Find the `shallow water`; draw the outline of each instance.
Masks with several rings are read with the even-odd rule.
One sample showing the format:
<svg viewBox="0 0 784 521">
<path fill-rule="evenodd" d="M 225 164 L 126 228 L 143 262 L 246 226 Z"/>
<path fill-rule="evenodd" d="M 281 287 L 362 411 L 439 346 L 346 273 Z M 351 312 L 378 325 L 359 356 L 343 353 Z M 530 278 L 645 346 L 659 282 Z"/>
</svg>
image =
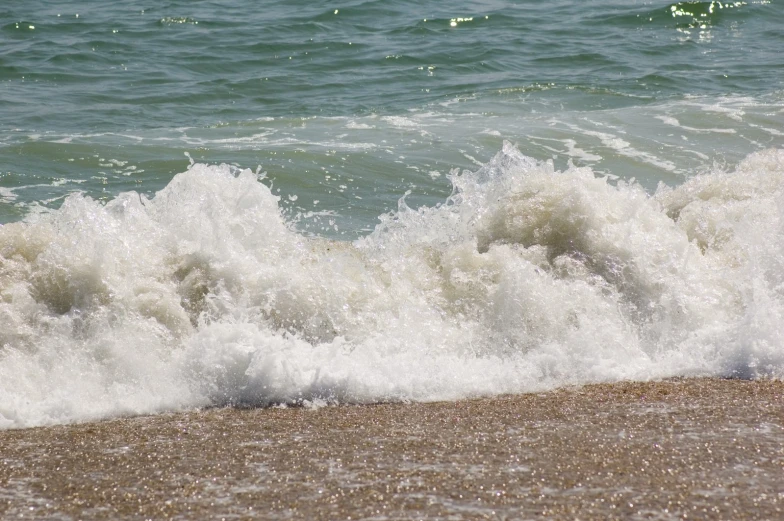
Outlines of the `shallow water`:
<svg viewBox="0 0 784 521">
<path fill-rule="evenodd" d="M 80 190 L 105 201 L 130 188 L 151 195 L 188 166 L 184 151 L 200 162 L 262 169 L 284 197 L 283 206 L 312 232 L 354 238 L 366 234 L 407 189 L 416 206 L 442 201 L 451 191 L 446 176 L 452 168 L 475 168 L 498 152 L 504 139 L 514 142 L 524 154 L 565 167 L 568 161 L 654 188 L 660 180 L 673 186 L 716 162 L 733 165 L 755 149 L 781 146 L 783 130 L 781 2 L 554 2 L 526 4 L 505 1 L 415 2 L 350 1 L 339 4 L 317 1 L 297 10 L 280 1 L 252 7 L 240 2 L 202 3 L 171 1 L 158 5 L 134 1 L 85 7 L 78 2 L 32 2 L 0 8 L 4 45 L 0 57 L 0 98 L 3 121 L 0 130 L 0 222 L 16 221 L 40 206 L 58 207 L 66 194 Z M 336 232 L 328 220 L 302 216 L 314 211 L 329 212 L 339 226 Z"/>
</svg>

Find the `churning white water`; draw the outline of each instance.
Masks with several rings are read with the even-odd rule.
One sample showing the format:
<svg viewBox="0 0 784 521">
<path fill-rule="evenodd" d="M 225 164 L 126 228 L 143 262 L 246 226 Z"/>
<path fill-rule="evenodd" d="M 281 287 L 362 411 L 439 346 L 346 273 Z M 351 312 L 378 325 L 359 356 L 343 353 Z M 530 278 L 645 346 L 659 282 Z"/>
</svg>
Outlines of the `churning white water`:
<svg viewBox="0 0 784 521">
<path fill-rule="evenodd" d="M 277 199 L 251 170 L 195 164 L 151 199 L 130 191 L 105 204 L 72 194 L 58 210 L 0 227 L 0 427 L 11 428 L 211 405 L 436 400 L 544 389 L 566 384 L 685 375 L 784 377 L 784 150 L 768 150 L 751 154 L 731 172 L 716 171 L 696 176 L 676 188 L 660 187 L 652 196 L 634 183 L 612 182 L 584 167 L 555 172 L 551 164 L 536 162 L 506 143 L 501 153 L 476 172 L 453 175 L 454 194 L 438 208 L 409 209 L 402 199 L 397 213 L 383 216 L 374 233 L 352 244 L 305 236 L 283 219 Z"/>
</svg>

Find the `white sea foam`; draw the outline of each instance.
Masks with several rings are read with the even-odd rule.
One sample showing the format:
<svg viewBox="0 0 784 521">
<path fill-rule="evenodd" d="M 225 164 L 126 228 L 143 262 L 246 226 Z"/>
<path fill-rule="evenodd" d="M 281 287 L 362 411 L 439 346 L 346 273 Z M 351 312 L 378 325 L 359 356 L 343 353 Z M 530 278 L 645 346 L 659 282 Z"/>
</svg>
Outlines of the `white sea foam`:
<svg viewBox="0 0 784 521">
<path fill-rule="evenodd" d="M 564 124 L 574 132 L 587 136 L 597 138 L 606 147 L 624 156 L 642 161 L 661 169 L 669 172 L 673 172 L 677 170 L 676 165 L 671 161 L 660 158 L 651 153 L 636 149 L 627 141 L 613 134 L 607 132 L 585 129 L 573 124 Z"/>
<path fill-rule="evenodd" d="M 730 128 L 697 128 L 683 125 L 674 117 L 666 115 L 657 115 L 656 118 L 668 125 L 680 128 L 691 132 L 704 133 L 736 134 L 737 130 Z"/>
<path fill-rule="evenodd" d="M 13 189 L 6 188 L 4 187 L 0 187 L 0 200 L 4 203 L 9 204 L 16 200 L 18 196 Z"/>
<path fill-rule="evenodd" d="M 784 377 L 784 221 L 784 151 L 769 150 L 749 155 L 732 173 L 716 172 L 695 177 L 675 189 L 662 187 L 652 197 L 636 184 L 611 183 L 584 167 L 559 172 L 505 144 L 502 152 L 476 172 L 453 176 L 455 191 L 445 205 L 413 211 L 401 199 L 399 211 L 383 217 L 375 231 L 355 244 L 305 237 L 283 219 L 277 199 L 254 173 L 225 166 L 194 165 L 152 198 L 125 192 L 106 205 L 81 195 L 70 195 L 59 210 L 0 228 L 0 427 L 11 428 L 231 403 L 259 405 L 308 401 L 364 403 L 391 400 L 435 400 L 544 389 L 565 384 L 688 375 Z"/>
<path fill-rule="evenodd" d="M 412 119 L 402 116 L 385 116 L 380 119 L 394 127 L 407 129 L 412 128 L 418 128 L 422 125 Z"/>
<path fill-rule="evenodd" d="M 375 127 L 366 123 L 359 122 L 353 119 L 346 122 L 346 128 L 353 130 L 367 130 L 374 129 Z"/>
</svg>

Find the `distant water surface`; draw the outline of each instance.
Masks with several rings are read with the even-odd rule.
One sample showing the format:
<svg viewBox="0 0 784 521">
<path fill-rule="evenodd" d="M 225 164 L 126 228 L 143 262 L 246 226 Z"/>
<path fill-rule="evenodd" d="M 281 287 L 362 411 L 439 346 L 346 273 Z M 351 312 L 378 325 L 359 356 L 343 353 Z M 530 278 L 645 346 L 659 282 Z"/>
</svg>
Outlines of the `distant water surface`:
<svg viewBox="0 0 784 521">
<path fill-rule="evenodd" d="M 506 138 L 531 157 L 578 164 L 655 187 L 659 180 L 674 185 L 715 161 L 735 163 L 751 151 L 782 144 L 783 33 L 780 29 L 782 2 L 572 2 L 461 1 L 456 3 L 399 1 L 308 2 L 293 8 L 290 2 L 109 2 L 87 6 L 80 2 L 32 1 L 0 8 L 2 47 L 0 54 L 0 187 L 4 202 L 0 217 L 6 223 L 23 217 L 31 205 L 58 206 L 65 195 L 78 190 L 106 200 L 129 188 L 152 194 L 188 165 L 184 151 L 199 161 L 261 168 L 281 191 L 298 197 L 291 210 L 327 209 L 335 212 L 343 234 L 360 235 L 409 188 L 416 205 L 443 200 L 451 188 L 445 177 L 451 168 L 474 168 L 494 155 Z"/>
</svg>

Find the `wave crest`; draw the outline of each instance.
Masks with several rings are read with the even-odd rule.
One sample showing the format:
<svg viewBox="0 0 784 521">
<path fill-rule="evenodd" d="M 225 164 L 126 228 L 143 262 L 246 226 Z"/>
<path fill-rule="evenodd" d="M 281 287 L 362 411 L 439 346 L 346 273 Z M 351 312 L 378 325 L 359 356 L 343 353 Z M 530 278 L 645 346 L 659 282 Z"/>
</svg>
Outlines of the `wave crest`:
<svg viewBox="0 0 784 521">
<path fill-rule="evenodd" d="M 152 198 L 125 192 L 105 205 L 81 195 L 70 196 L 59 210 L 0 229 L 0 427 L 18 427 L 209 405 L 452 399 L 480 395 L 537 390 L 565 384 L 689 375 L 780 377 L 784 374 L 782 211 L 783 151 L 769 150 L 750 155 L 731 173 L 716 171 L 650 195 L 634 182 L 612 182 L 584 167 L 555 171 L 551 164 L 536 162 L 505 142 L 502 152 L 477 171 L 453 175 L 454 193 L 442 206 L 412 210 L 402 199 L 397 213 L 383 216 L 374 233 L 352 244 L 302 236 L 282 216 L 277 199 L 252 173 L 225 166 L 194 165 Z"/>
</svg>

